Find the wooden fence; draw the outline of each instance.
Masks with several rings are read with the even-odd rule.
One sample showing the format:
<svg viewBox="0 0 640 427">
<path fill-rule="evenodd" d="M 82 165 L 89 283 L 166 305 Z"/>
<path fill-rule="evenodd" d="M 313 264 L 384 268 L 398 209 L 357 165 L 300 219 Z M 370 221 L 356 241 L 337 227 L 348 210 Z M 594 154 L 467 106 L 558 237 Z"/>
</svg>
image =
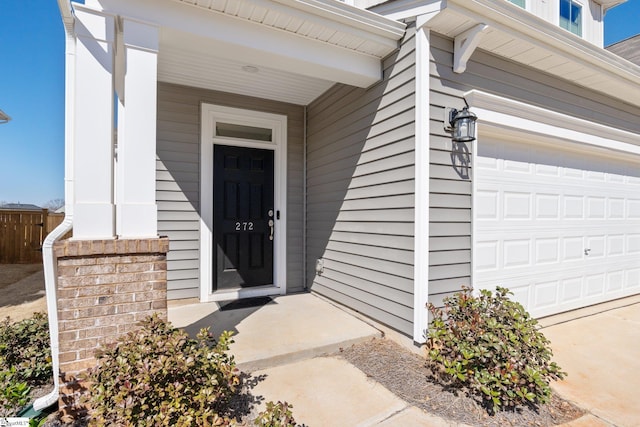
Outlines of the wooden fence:
<svg viewBox="0 0 640 427">
<path fill-rule="evenodd" d="M 47 209 L 40 211 L 14 210 L 0 210 L 0 264 L 17 264 L 42 263 L 42 244 L 46 235 L 64 220 L 64 214 L 49 213 Z M 65 238 L 70 237 L 69 233 Z"/>
</svg>

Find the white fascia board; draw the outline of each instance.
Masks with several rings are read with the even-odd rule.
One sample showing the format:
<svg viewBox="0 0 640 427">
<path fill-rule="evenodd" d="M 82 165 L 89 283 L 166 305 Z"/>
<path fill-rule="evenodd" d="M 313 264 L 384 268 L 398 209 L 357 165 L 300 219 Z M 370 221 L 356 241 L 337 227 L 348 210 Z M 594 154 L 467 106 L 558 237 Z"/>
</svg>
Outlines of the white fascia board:
<svg viewBox="0 0 640 427">
<path fill-rule="evenodd" d="M 384 16 L 390 19 L 397 20 L 408 20 L 423 15 L 427 15 L 428 16 L 441 11 L 447 6 L 447 0 L 432 0 L 428 1 L 420 0 L 396 0 L 372 7 L 371 10 L 376 13 Z M 416 25 L 419 28 L 423 25 Z"/>
<path fill-rule="evenodd" d="M 626 2 L 628 0 L 594 0 L 595 3 L 600 4 L 603 8 L 605 12 L 609 9 L 610 9 L 619 5 Z"/>
<path fill-rule="evenodd" d="M 287 17 L 291 17 L 315 24 L 330 29 L 343 32 L 393 49 L 397 48 L 397 42 L 404 33 L 405 24 L 378 15 L 342 4 L 344 6 L 379 17 L 379 22 L 376 26 L 352 13 L 350 15 L 343 13 L 337 8 L 319 7 L 326 1 L 308 0 L 250 0 L 257 6 Z M 184 6 L 195 8 L 201 12 L 213 13 L 224 15 L 223 13 L 181 0 L 172 0 Z M 225 15 L 234 19 L 245 22 L 249 20 Z M 273 28 L 273 29 L 291 34 L 295 32 Z M 261 26 L 258 22 L 249 21 L 254 25 Z M 305 38 L 302 34 L 297 36 Z M 336 0 L 331 0 L 332 5 Z M 383 22 L 387 27 L 381 25 Z"/>
<path fill-rule="evenodd" d="M 553 54 L 561 56 L 578 63 L 582 66 L 604 75 L 608 79 L 618 80 L 623 79 L 635 86 L 640 78 L 640 67 L 610 52 L 574 35 L 551 23 L 525 10 L 513 7 L 503 0 L 448 0 L 447 8 L 468 17 L 472 20 L 481 21 L 495 29 L 502 31 L 512 36 L 548 50 Z"/>
<path fill-rule="evenodd" d="M 102 5 L 107 11 L 133 19 L 154 23 L 164 29 L 173 29 L 183 33 L 196 35 L 217 56 L 228 56 L 240 61 L 301 74 L 326 80 L 339 82 L 361 87 L 367 87 L 379 81 L 382 75 L 382 71 L 379 58 L 303 37 L 290 32 L 266 27 L 256 23 L 173 1 L 140 0 L 136 1 L 118 0 L 103 0 Z"/>
<path fill-rule="evenodd" d="M 73 9 L 71 4 L 71 0 L 58 0 L 58 5 L 61 15 L 63 23 L 67 31 L 72 31 L 75 19 L 73 13 Z"/>
<path fill-rule="evenodd" d="M 333 0 L 272 0 L 277 2 L 309 13 L 313 15 L 325 17 L 333 21 L 337 22 L 394 40 L 399 40 L 404 34 L 406 26 L 405 24 L 362 8 L 355 7 L 345 3 Z"/>
<path fill-rule="evenodd" d="M 490 124 L 495 129 L 504 129 L 511 132 L 516 131 L 522 133 L 533 134 L 609 150 L 640 155 L 640 134 L 633 133 L 535 106 L 472 89 L 463 96 L 478 118 L 478 126 L 479 132 L 484 124 Z"/>
</svg>

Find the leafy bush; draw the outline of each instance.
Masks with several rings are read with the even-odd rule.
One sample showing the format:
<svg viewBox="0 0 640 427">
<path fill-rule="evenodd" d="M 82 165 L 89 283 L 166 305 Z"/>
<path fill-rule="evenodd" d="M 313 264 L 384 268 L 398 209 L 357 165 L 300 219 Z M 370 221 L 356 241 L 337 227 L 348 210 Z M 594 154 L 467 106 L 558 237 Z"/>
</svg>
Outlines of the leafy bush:
<svg viewBox="0 0 640 427">
<path fill-rule="evenodd" d="M 11 324 L 9 317 L 0 322 L 0 357 L 2 361 L 2 368 L 9 367 L 15 367 L 17 377 L 34 385 L 41 385 L 49 382 L 52 377 L 52 373 L 50 349 L 50 342 L 47 316 L 43 313 L 34 313 L 33 317 Z"/>
<path fill-rule="evenodd" d="M 14 415 L 15 410 L 26 405 L 29 401 L 29 395 L 31 388 L 26 382 L 17 380 L 16 377 L 17 377 L 15 368 L 13 366 L 8 370 L 4 370 L 0 371 L 0 416 L 9 416 Z"/>
<path fill-rule="evenodd" d="M 519 303 L 509 300 L 507 289 L 498 287 L 495 294 L 483 289 L 478 297 L 474 297 L 468 288 L 444 300 L 444 309 L 438 309 L 429 303 L 429 308 L 433 316 L 428 334 L 429 359 L 441 376 L 457 386 L 466 386 L 474 393 L 482 397 L 487 405 L 493 412 L 521 404 L 542 404 L 547 402 L 551 394 L 549 383 L 551 379 L 562 379 L 566 375 L 555 362 L 551 362 L 552 353 L 547 338 L 537 329 L 537 321 L 531 317 Z"/>
<path fill-rule="evenodd" d="M 254 425 L 262 427 L 296 427 L 298 426 L 292 414 L 292 406 L 286 402 L 279 401 L 275 403 L 271 401 L 266 403 L 266 410 L 260 413 L 254 421 Z"/>
<path fill-rule="evenodd" d="M 135 425 L 174 426 L 226 426 L 232 424 L 232 420 L 223 415 L 227 400 L 234 391 L 239 382 L 233 357 L 227 354 L 231 341 L 231 332 L 224 332 L 216 342 L 206 329 L 201 330 L 196 339 L 191 339 L 184 331 L 173 328 L 155 315 L 144 320 L 141 329 L 129 333 L 113 346 L 97 352 L 98 366 L 90 370 L 85 379 L 89 381 L 90 393 L 86 402 L 92 411 L 90 425 L 104 426 L 108 425 L 131 426 Z"/>
<path fill-rule="evenodd" d="M 34 317 L 13 323 L 7 318 L 0 322 L 0 408 L 8 415 L 14 415 L 13 412 L 30 401 L 30 393 L 33 388 L 44 385 L 52 379 L 52 373 L 48 321 L 45 313 L 34 313 Z"/>
</svg>

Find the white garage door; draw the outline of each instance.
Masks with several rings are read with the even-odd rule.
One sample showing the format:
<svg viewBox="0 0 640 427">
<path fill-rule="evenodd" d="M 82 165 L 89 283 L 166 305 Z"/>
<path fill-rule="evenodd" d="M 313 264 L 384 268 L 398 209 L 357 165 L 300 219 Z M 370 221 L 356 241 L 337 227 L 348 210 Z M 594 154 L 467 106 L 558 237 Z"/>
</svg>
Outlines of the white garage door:
<svg viewBox="0 0 640 427">
<path fill-rule="evenodd" d="M 533 142 L 512 142 L 495 139 L 479 138 L 475 172 L 473 279 L 475 287 L 493 289 L 498 285 L 509 288 L 535 318 L 626 296 L 640 293 L 640 159 L 629 154 L 620 154 L 611 158 L 606 153 L 587 152 L 583 149 L 561 150 L 557 146 L 568 144 L 544 145 Z"/>
</svg>

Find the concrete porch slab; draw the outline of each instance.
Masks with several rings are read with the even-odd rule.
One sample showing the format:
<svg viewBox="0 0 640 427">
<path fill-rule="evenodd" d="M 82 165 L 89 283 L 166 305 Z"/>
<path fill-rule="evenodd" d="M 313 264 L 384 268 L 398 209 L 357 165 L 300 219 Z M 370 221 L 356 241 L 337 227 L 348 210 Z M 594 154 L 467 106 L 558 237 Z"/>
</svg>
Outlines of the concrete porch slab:
<svg viewBox="0 0 640 427">
<path fill-rule="evenodd" d="M 230 347 L 240 369 L 249 372 L 334 352 L 358 342 L 381 336 L 380 331 L 348 314 L 330 303 L 309 293 L 266 298 L 256 298 L 225 303 L 198 303 L 184 304 L 169 302 L 168 314 L 169 320 L 175 327 L 183 328 L 194 336 L 202 327 L 208 327 L 217 336 L 224 330 L 234 331 L 235 343 Z"/>
</svg>

